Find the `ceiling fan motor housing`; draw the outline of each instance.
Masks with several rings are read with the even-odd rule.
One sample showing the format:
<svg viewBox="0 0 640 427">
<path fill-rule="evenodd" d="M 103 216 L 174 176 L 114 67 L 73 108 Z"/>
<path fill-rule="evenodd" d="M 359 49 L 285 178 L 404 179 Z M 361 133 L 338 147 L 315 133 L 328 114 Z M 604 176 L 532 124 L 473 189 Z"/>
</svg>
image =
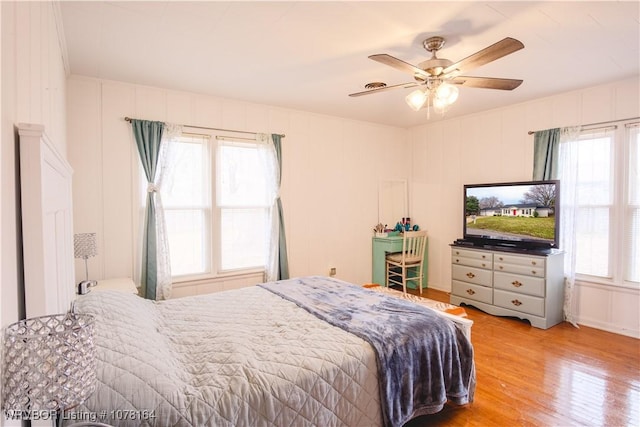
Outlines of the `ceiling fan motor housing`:
<svg viewBox="0 0 640 427">
<path fill-rule="evenodd" d="M 432 77 L 440 76 L 445 68 L 446 68 L 454 63 L 447 59 L 443 59 L 437 58 L 436 53 L 439 50 L 445 45 L 445 39 L 439 36 L 435 36 L 424 40 L 423 45 L 426 50 L 432 54 L 431 58 L 418 64 L 419 68 L 427 72 Z M 415 80 L 418 80 L 417 76 Z M 424 82 L 424 79 L 420 80 Z"/>
<path fill-rule="evenodd" d="M 453 64 L 453 62 L 447 59 L 442 59 L 433 57 L 434 58 L 424 61 L 418 64 L 418 67 L 422 69 L 426 72 L 433 77 L 440 76 L 445 68 L 446 68 Z"/>
</svg>

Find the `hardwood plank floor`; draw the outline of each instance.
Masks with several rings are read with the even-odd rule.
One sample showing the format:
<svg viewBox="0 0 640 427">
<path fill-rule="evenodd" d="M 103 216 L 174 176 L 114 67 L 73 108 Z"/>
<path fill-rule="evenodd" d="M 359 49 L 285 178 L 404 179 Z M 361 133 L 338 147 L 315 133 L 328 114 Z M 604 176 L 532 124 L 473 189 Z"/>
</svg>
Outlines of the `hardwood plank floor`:
<svg viewBox="0 0 640 427">
<path fill-rule="evenodd" d="M 528 322 L 517 319 L 492 316 L 474 308 L 465 306 L 469 318 L 474 321 L 472 333 L 477 375 L 477 383 L 474 402 L 462 407 L 446 406 L 440 413 L 414 419 L 404 427 L 446 426 L 640 426 L 640 340 L 582 326 L 578 329 L 565 322 L 546 330 L 531 327 Z M 448 293 L 428 289 L 422 296 L 440 301 L 449 301 Z"/>
</svg>

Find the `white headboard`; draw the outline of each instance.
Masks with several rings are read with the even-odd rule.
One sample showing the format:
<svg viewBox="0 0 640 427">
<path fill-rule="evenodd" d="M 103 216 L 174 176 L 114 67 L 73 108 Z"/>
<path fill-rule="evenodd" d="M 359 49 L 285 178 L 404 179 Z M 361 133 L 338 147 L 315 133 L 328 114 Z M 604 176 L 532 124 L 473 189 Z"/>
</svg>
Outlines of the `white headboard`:
<svg viewBox="0 0 640 427">
<path fill-rule="evenodd" d="M 44 126 L 36 124 L 19 124 L 21 195 L 21 207 L 26 311 L 27 318 L 64 312 L 68 310 L 75 294 L 74 259 L 73 253 L 72 188 L 72 168 L 44 132 Z"/>
</svg>

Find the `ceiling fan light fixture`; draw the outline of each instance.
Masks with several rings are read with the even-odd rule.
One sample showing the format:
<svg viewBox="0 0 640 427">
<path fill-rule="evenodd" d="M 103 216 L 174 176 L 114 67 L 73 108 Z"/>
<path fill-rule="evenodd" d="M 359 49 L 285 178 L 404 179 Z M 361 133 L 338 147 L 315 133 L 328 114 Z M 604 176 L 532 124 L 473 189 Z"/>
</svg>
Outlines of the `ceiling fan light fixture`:
<svg viewBox="0 0 640 427">
<path fill-rule="evenodd" d="M 450 104 L 447 104 L 445 100 L 440 98 L 435 97 L 433 101 L 433 107 L 437 112 L 444 113 L 447 109 Z"/>
<path fill-rule="evenodd" d="M 453 104 L 457 100 L 459 93 L 459 89 L 455 86 L 447 83 L 443 83 L 437 88 L 434 101 L 434 105 L 439 104 L 443 104 L 446 106 Z"/>
<path fill-rule="evenodd" d="M 415 111 L 419 111 L 425 104 L 428 100 L 429 96 L 428 92 L 424 92 L 423 90 L 417 89 L 405 97 L 406 104 Z"/>
</svg>

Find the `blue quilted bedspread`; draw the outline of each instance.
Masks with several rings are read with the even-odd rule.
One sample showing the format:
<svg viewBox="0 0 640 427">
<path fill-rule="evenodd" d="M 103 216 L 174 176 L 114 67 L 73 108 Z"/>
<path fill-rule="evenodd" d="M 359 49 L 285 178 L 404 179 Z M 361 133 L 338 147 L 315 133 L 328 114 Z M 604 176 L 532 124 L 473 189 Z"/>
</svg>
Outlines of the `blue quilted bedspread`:
<svg viewBox="0 0 640 427">
<path fill-rule="evenodd" d="M 386 426 L 399 427 L 414 417 L 439 412 L 448 400 L 455 404 L 465 404 L 472 401 L 475 387 L 475 373 L 472 344 L 451 321 L 440 316 L 431 310 L 405 300 L 370 291 L 361 287 L 327 277 L 304 277 L 258 285 L 296 304 L 323 320 L 358 336 L 371 344 L 377 355 L 382 408 Z"/>
</svg>

